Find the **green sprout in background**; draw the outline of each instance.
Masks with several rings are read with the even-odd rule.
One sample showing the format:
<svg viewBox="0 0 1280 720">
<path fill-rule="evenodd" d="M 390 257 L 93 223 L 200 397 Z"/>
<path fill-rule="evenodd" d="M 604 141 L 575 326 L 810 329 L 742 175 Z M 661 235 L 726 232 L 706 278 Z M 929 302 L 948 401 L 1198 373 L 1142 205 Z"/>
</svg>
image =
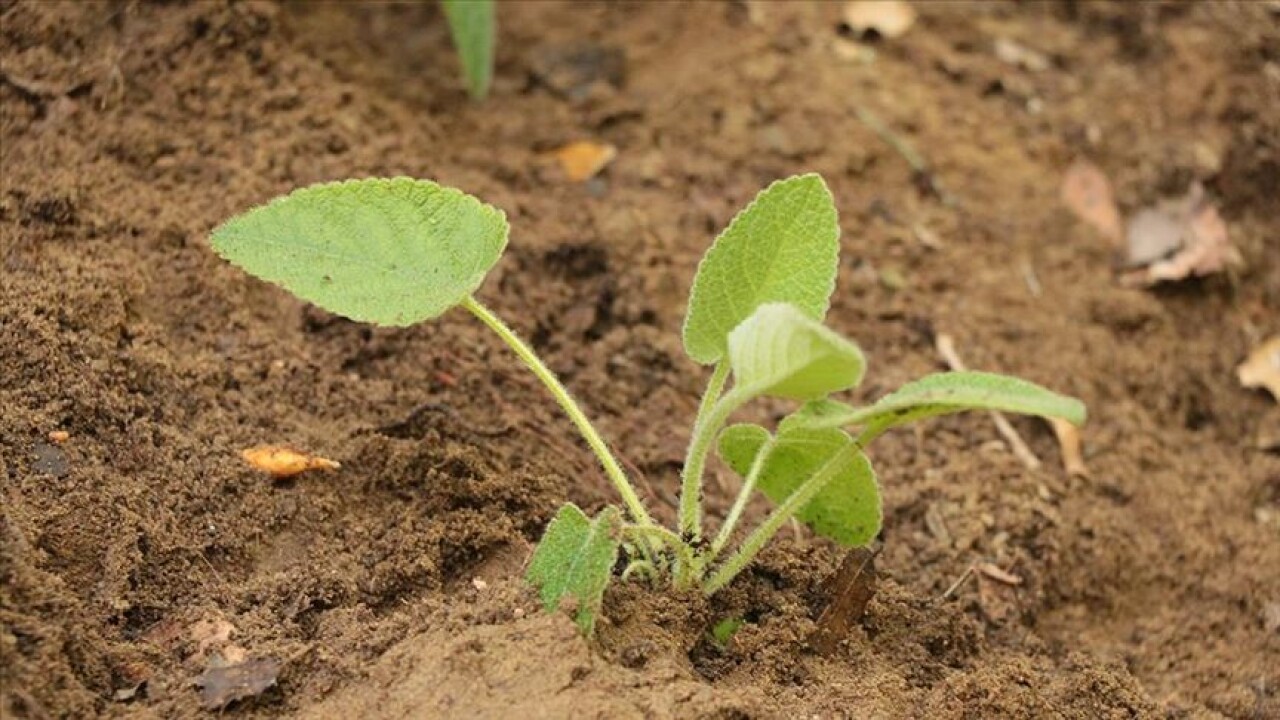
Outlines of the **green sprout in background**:
<svg viewBox="0 0 1280 720">
<path fill-rule="evenodd" d="M 480 100 L 486 98 L 491 82 L 493 73 L 495 42 L 495 10 L 493 0 L 440 0 L 457 51 L 469 92 L 473 99 Z"/>
<path fill-rule="evenodd" d="M 378 325 L 408 327 L 460 305 L 495 332 L 540 379 L 577 427 L 619 493 L 625 512 L 608 506 L 592 518 L 575 505 L 565 503 L 548 526 L 526 572 L 549 611 L 572 599 L 579 628 L 590 635 L 620 551 L 626 554 L 624 577 L 666 578 L 676 590 L 696 588 L 709 595 L 728 585 L 790 519 L 796 518 L 824 537 L 851 548 L 866 545 L 880 532 L 882 513 L 879 485 L 864 448 L 885 431 L 915 420 L 977 408 L 1061 418 L 1080 425 L 1085 420 L 1084 404 L 1020 379 L 980 372 L 939 372 L 908 384 L 868 406 L 853 407 L 830 397 L 859 386 L 866 364 L 859 346 L 823 325 L 837 274 L 840 234 L 834 200 L 820 176 L 809 174 L 774 182 L 732 220 L 701 261 L 693 285 L 683 330 L 684 347 L 692 359 L 713 369 L 696 416 L 682 473 L 678 525 L 669 529 L 653 519 L 617 459 L 570 394 L 527 345 L 473 295 L 506 246 L 509 227 L 501 211 L 455 189 L 408 178 L 354 180 L 306 187 L 233 218 L 213 232 L 213 248 L 226 260 L 338 315 Z M 741 491 L 714 536 L 706 533 L 702 496 L 704 469 L 712 448 L 743 480 Z M 800 406 L 771 430 L 755 424 L 728 424 L 735 411 L 763 396 L 795 400 Z M 773 510 L 731 549 L 747 503 L 757 490 L 773 503 Z"/>
</svg>

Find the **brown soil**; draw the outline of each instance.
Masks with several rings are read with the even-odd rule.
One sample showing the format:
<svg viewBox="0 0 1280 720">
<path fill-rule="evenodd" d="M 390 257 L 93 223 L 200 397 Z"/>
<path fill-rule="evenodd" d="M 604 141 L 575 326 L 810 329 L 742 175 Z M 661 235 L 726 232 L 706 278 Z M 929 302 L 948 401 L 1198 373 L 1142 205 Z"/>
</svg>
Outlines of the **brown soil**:
<svg viewBox="0 0 1280 720">
<path fill-rule="evenodd" d="M 368 717 L 1280 717 L 1280 457 L 1255 449 L 1255 432 L 1280 416 L 1270 397 L 1238 388 L 1232 369 L 1258 339 L 1280 330 L 1280 31 L 1268 4 L 930 5 L 906 37 L 873 43 L 874 62 L 840 59 L 838 4 L 503 5 L 496 91 L 482 106 L 467 102 L 436 6 L 4 2 L 0 2 L 0 279 L 0 709 L 9 717 L 204 717 L 194 681 L 217 651 L 282 661 L 277 687 L 223 711 L 240 716 Z M 514 227 L 511 250 L 479 293 L 543 353 L 645 480 L 653 509 L 670 520 L 676 468 L 703 379 L 678 345 L 683 300 L 697 259 L 715 232 L 768 180 L 809 169 L 823 173 L 840 204 L 846 254 L 830 322 L 861 341 L 873 361 L 864 399 L 938 367 L 931 334 L 950 332 L 972 366 L 1020 374 L 1084 398 L 1091 478 L 1068 478 L 1044 424 L 1014 421 L 1046 467 L 1027 472 L 978 414 L 886 437 L 872 450 L 887 494 L 880 590 L 838 653 L 823 658 L 805 646 L 822 581 L 841 561 L 838 550 L 796 533 L 711 603 L 622 584 L 610 591 L 596 643 L 579 640 L 566 617 L 543 615 L 519 578 L 532 541 L 565 498 L 595 510 L 614 496 L 554 404 L 497 340 L 461 313 L 409 330 L 374 330 L 318 312 L 216 260 L 207 233 L 226 216 L 304 183 L 351 176 L 408 174 L 458 186 L 506 209 Z M 1085 156 L 1109 172 L 1127 210 L 1204 181 L 1249 264 L 1244 272 L 1152 292 L 1119 288 L 1105 243 L 1061 209 L 1056 192 L 1065 166 Z M 248 469 L 237 453 L 257 443 L 288 443 L 343 461 L 342 471 L 275 483 Z M 621 155 L 601 178 L 581 186 L 561 179 L 542 153 L 580 137 L 614 142 Z M 923 153 L 953 205 L 926 190 L 899 153 L 855 116 L 867 108 Z M 1050 68 L 1032 73 L 1000 62 L 990 49 L 1003 36 L 1047 53 Z M 941 597 L 972 562 L 989 561 L 1023 579 L 1017 588 L 969 582 Z M 704 640 L 711 622 L 732 615 L 749 620 L 727 649 Z M 722 469 L 710 482 L 713 517 L 729 504 L 735 481 Z M 935 249 L 916 239 L 917 224 L 941 240 Z"/>
</svg>

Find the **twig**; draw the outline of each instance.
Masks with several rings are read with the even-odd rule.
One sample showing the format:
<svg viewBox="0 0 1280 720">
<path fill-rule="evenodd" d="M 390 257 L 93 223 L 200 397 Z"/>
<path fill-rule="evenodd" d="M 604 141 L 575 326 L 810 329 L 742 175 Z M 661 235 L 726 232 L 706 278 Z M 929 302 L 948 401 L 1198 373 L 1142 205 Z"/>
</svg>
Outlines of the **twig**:
<svg viewBox="0 0 1280 720">
<path fill-rule="evenodd" d="M 939 598 L 938 602 L 945 601 L 955 594 L 958 590 L 974 573 L 974 567 L 970 564 L 957 580 L 953 582 Z"/>
<path fill-rule="evenodd" d="M 1039 468 L 1042 463 L 1026 444 L 1017 432 L 1004 416 L 999 411 L 988 411 L 998 431 L 1008 444 L 1016 457 L 1029 469 L 1034 470 Z M 954 340 L 948 335 L 944 333 L 937 333 L 935 340 L 935 347 L 948 366 L 954 371 L 963 371 L 967 369 L 955 347 Z"/>
<path fill-rule="evenodd" d="M 910 166 L 920 181 L 947 207 L 959 207 L 959 200 L 942 186 L 936 175 L 925 160 L 908 141 L 892 131 L 873 112 L 858 106 L 853 109 L 859 120 L 879 136 L 897 152 Z"/>
</svg>

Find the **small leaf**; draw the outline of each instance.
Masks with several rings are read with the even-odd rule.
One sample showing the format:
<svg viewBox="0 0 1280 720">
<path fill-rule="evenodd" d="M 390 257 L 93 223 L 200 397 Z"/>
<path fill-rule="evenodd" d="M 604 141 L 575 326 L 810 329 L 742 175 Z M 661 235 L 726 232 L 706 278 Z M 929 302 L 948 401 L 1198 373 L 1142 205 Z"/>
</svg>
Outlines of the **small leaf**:
<svg viewBox="0 0 1280 720">
<path fill-rule="evenodd" d="M 796 516 L 819 534 L 848 546 L 865 546 L 879 531 L 882 522 L 880 494 L 874 472 L 864 455 L 858 453 Z M 852 441 L 846 433 L 837 429 L 794 428 L 780 433 L 757 481 L 757 486 L 774 504 L 780 504 L 806 480 Z M 759 426 L 742 424 L 729 427 L 719 437 L 719 452 L 728 465 L 744 477 L 750 469 L 760 448 L 768 438 L 768 432 Z"/>
<path fill-rule="evenodd" d="M 729 333 L 765 302 L 789 302 L 811 317 L 820 321 L 827 311 L 837 272 L 840 230 L 833 198 L 822 179 L 814 173 L 776 181 L 760 193 L 722 232 L 700 262 L 691 292 L 683 333 L 685 350 L 693 360 L 707 365 L 716 362 L 726 354 Z"/>
<path fill-rule="evenodd" d="M 793 427 L 801 427 L 813 424 L 831 416 L 842 415 L 854 410 L 853 406 L 826 397 L 806 402 L 797 410 L 783 419 L 779 424 L 779 431 L 784 432 Z"/>
<path fill-rule="evenodd" d="M 850 409 L 844 413 L 831 414 L 802 422 L 809 427 L 872 426 L 885 429 L 919 419 L 976 409 L 995 410 L 1063 419 L 1080 426 L 1086 419 L 1086 407 L 1077 399 L 1058 394 L 1031 382 L 1007 376 L 984 372 L 964 371 L 936 373 L 907 384 L 868 407 Z"/>
<path fill-rule="evenodd" d="M 563 506 L 548 526 L 530 562 L 526 578 L 539 592 L 540 598 L 547 612 L 557 610 L 567 597 L 576 601 L 575 620 L 584 635 L 590 635 L 617 557 L 619 542 L 617 534 L 622 518 L 617 508 L 607 507 L 592 521 L 576 506 L 569 503 Z"/>
<path fill-rule="evenodd" d="M 789 304 L 769 303 L 760 306 L 755 313 L 730 333 L 728 352 L 737 385 L 753 395 L 769 395 L 800 400 L 819 399 L 830 393 L 854 387 L 861 381 L 866 362 L 858 347 Z"/>
<path fill-rule="evenodd" d="M 405 326 L 438 316 L 473 293 L 504 250 L 509 227 L 502 212 L 462 192 L 423 180 L 399 178 L 355 180 L 315 185 L 295 191 L 229 220 L 213 232 L 212 243 L 217 254 L 259 278 L 278 284 L 299 297 L 346 318 L 382 325 Z"/>
<path fill-rule="evenodd" d="M 463 70 L 470 94 L 475 100 L 483 99 L 487 94 L 492 79 L 494 56 L 495 13 L 493 0 L 441 0 L 442 5 Z"/>
<path fill-rule="evenodd" d="M 739 475 L 744 477 L 748 474 L 756 454 L 770 436 L 769 431 L 758 425 L 742 423 L 730 426 L 721 431 L 718 440 L 718 451 L 722 459 Z"/>
</svg>

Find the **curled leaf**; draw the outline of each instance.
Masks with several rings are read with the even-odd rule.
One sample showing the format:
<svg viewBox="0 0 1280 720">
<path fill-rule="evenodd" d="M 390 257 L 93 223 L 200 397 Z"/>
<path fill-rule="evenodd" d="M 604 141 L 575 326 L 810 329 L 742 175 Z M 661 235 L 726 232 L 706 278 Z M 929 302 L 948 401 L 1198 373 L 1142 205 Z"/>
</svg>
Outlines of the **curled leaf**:
<svg viewBox="0 0 1280 720">
<path fill-rule="evenodd" d="M 241 455 L 253 467 L 278 478 L 289 477 L 310 470 L 335 470 L 341 467 L 339 462 L 281 446 L 260 446 L 242 451 Z"/>
<path fill-rule="evenodd" d="M 765 395 L 802 400 L 816 400 L 834 392 L 854 387 L 861 381 L 865 368 L 865 360 L 858 346 L 822 325 L 793 306 L 783 303 L 768 303 L 761 306 L 728 336 L 729 360 L 738 386 L 754 395 Z"/>
<path fill-rule="evenodd" d="M 1142 210 L 1130 221 L 1127 235 L 1128 261 L 1131 266 L 1144 266 L 1122 277 L 1127 285 L 1150 286 L 1158 283 L 1214 274 L 1241 263 L 1243 258 L 1229 241 L 1227 228 L 1217 209 L 1206 197 L 1202 187 L 1195 183 L 1184 198 Z"/>
</svg>

